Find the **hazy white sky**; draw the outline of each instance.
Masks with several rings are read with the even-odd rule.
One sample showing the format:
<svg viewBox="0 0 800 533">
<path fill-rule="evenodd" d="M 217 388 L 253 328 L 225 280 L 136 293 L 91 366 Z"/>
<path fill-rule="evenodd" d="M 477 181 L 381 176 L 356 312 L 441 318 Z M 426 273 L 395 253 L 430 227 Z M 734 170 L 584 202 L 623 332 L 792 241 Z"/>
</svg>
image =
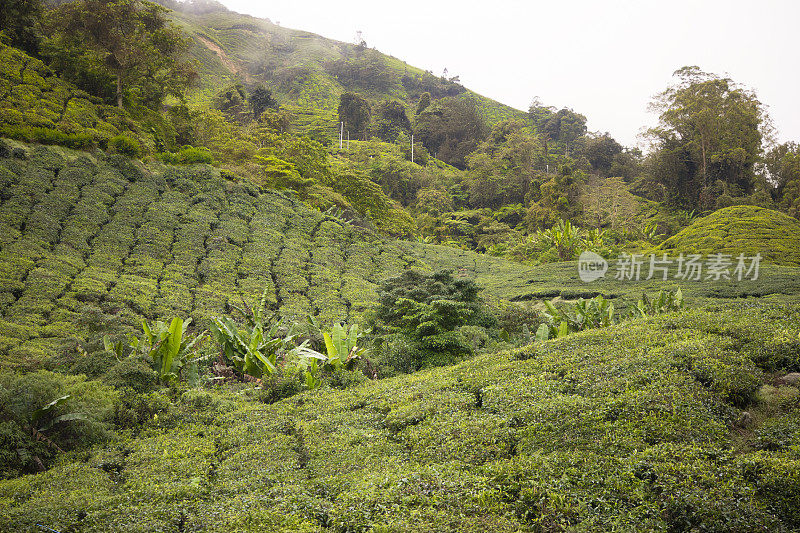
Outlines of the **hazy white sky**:
<svg viewBox="0 0 800 533">
<path fill-rule="evenodd" d="M 655 123 L 655 116 L 647 111 L 647 102 L 670 83 L 672 72 L 684 65 L 697 65 L 706 71 L 726 75 L 755 90 L 761 101 L 768 105 L 780 140 L 800 140 L 800 0 L 672 0 L 666 1 L 638 0 L 458 1 L 418 1 L 380 2 L 363 0 L 291 1 L 220 0 L 230 9 L 279 22 L 282 26 L 306 30 L 351 43 L 359 29 L 369 46 L 438 74 L 446 67 L 450 76 L 457 75 L 469 89 L 525 111 L 535 95 L 546 105 L 569 107 L 587 116 L 590 131 L 608 131 L 623 144 L 634 145 L 641 128 Z"/>
</svg>

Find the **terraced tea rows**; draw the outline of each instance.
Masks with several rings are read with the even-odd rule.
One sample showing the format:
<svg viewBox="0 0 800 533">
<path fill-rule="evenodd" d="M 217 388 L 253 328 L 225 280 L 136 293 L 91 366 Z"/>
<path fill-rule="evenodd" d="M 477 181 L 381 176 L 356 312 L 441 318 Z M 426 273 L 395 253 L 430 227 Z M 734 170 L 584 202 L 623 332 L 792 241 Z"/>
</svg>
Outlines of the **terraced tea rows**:
<svg viewBox="0 0 800 533">
<path fill-rule="evenodd" d="M 24 365 L 63 349 L 71 339 L 84 338 L 96 332 L 138 326 L 141 317 L 190 316 L 201 321 L 242 301 L 253 302 L 266 289 L 268 306 L 286 316 L 300 317 L 311 313 L 327 323 L 360 315 L 374 300 L 374 284 L 389 272 L 399 271 L 409 263 L 398 249 L 365 231 L 309 209 L 291 197 L 275 192 L 263 193 L 250 184 L 225 181 L 213 167 L 145 167 L 119 157 L 99 157 L 51 148 L 31 148 L 28 159 L 0 158 L 0 178 L 3 192 L 0 213 L 0 350 L 9 354 L 11 365 Z"/>
<path fill-rule="evenodd" d="M 674 280 L 635 282 L 607 279 L 588 284 L 579 281 L 574 261 L 533 267 L 449 247 L 386 241 L 371 233 L 306 207 L 295 198 L 276 192 L 263 192 L 250 183 L 227 180 L 213 167 L 146 166 L 121 157 L 93 154 L 52 147 L 14 145 L 0 161 L 0 351 L 5 366 L 26 367 L 107 332 L 124 332 L 138 327 L 142 318 L 189 316 L 201 324 L 212 315 L 225 312 L 230 304 L 252 303 L 266 290 L 268 307 L 288 317 L 316 316 L 323 323 L 359 318 L 376 300 L 375 283 L 408 267 L 453 269 L 457 275 L 476 279 L 490 299 L 529 301 L 553 298 L 573 299 L 601 294 L 616 299 L 618 309 L 644 292 L 677 285 Z M 759 281 L 680 283 L 690 304 L 755 296 L 797 301 L 800 290 L 800 268 L 764 265 Z"/>
</svg>

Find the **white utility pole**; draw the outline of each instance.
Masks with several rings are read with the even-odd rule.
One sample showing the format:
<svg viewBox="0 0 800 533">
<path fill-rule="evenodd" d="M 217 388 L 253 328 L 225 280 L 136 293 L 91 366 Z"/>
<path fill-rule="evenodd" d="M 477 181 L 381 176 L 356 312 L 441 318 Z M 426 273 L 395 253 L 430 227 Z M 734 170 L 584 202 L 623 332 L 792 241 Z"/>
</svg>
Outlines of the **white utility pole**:
<svg viewBox="0 0 800 533">
<path fill-rule="evenodd" d="M 340 151 L 343 147 L 343 122 L 344 121 L 340 122 Z"/>
</svg>

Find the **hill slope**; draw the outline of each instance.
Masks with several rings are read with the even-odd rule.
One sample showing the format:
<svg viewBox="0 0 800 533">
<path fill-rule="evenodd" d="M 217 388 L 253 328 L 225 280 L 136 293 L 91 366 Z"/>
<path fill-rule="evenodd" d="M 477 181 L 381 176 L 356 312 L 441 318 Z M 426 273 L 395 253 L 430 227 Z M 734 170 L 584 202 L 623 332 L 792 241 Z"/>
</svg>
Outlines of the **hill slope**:
<svg viewBox="0 0 800 533">
<path fill-rule="evenodd" d="M 664 242 L 661 247 L 666 250 L 677 250 L 704 254 L 723 253 L 735 256 L 742 253 L 749 257 L 759 253 L 767 260 L 776 264 L 800 266 L 800 221 L 778 211 L 752 206 L 733 206 L 718 210 L 708 216 L 698 220 Z"/>
<path fill-rule="evenodd" d="M 457 83 L 429 74 L 398 59 L 367 48 L 326 38 L 306 31 L 285 28 L 266 20 L 221 9 L 199 14 L 179 10 L 181 6 L 177 5 L 172 17 L 193 39 L 190 55 L 198 62 L 200 78 L 198 87 L 190 96 L 190 101 L 197 105 L 208 104 L 221 89 L 237 81 L 252 85 L 263 82 L 272 90 L 282 106 L 294 113 L 294 125 L 301 131 L 311 129 L 323 130 L 333 137 L 338 136 L 336 112 L 341 94 L 346 91 L 360 92 L 375 102 L 393 98 L 404 102 L 410 114 L 419 94 L 428 90 L 434 98 L 446 95 L 469 95 L 475 98 L 489 125 L 504 119 L 524 117 L 523 112 L 472 92 Z"/>
<path fill-rule="evenodd" d="M 192 390 L 169 401 L 162 392 L 150 394 L 148 402 L 156 407 L 139 436 L 37 475 L 0 482 L 0 528 L 34 532 L 41 523 L 60 531 L 563 531 L 683 531 L 796 531 L 800 526 L 800 462 L 795 451 L 800 443 L 797 387 L 763 385 L 765 367 L 800 364 L 800 314 L 796 308 L 736 305 L 671 315 L 578 334 L 509 353 L 491 354 L 452 366 L 341 390 L 317 390 L 267 405 L 247 399 L 258 391 Z"/>
<path fill-rule="evenodd" d="M 28 158 L 0 157 L 0 180 L 3 192 L 0 208 L 0 351 L 12 353 L 4 365 L 26 364 L 62 348 L 72 339 L 84 337 L 93 331 L 138 326 L 141 317 L 190 316 L 200 320 L 224 311 L 227 303 L 253 302 L 266 287 L 269 306 L 287 316 L 317 315 L 325 324 L 359 315 L 374 299 L 374 284 L 389 273 L 401 270 L 409 263 L 398 248 L 373 235 L 306 207 L 297 200 L 274 192 L 262 193 L 251 183 L 226 181 L 214 167 L 147 167 L 126 158 L 37 146 L 30 149 Z"/>
<path fill-rule="evenodd" d="M 522 301 L 561 298 L 572 299 L 597 295 L 630 300 L 674 283 L 670 281 L 620 282 L 610 277 L 588 285 L 578 279 L 574 261 L 534 267 L 448 247 L 387 240 L 309 208 L 296 199 L 276 192 L 263 192 L 250 182 L 227 180 L 212 166 L 175 167 L 158 164 L 145 165 L 123 157 L 40 146 L 10 145 L 0 157 L 0 352 L 4 366 L 29 367 L 107 332 L 126 332 L 138 327 L 142 318 L 192 317 L 202 324 L 211 315 L 223 313 L 228 305 L 255 301 L 266 288 L 268 307 L 288 317 L 317 316 L 323 324 L 360 317 L 376 300 L 376 283 L 408 267 L 453 270 L 482 284 L 486 298 Z M 688 302 L 695 304 L 711 299 L 800 294 L 800 269 L 765 266 L 758 281 L 683 283 Z"/>
</svg>

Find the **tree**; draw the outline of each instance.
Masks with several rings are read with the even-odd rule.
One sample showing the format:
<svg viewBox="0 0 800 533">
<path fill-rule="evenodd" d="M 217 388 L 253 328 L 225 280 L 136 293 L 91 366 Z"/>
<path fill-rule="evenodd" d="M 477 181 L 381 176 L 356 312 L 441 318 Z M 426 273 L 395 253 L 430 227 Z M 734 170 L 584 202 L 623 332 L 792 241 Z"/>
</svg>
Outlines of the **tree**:
<svg viewBox="0 0 800 533">
<path fill-rule="evenodd" d="M 606 133 L 602 136 L 592 137 L 587 139 L 583 152 L 593 169 L 600 175 L 604 177 L 609 177 L 615 156 L 622 153 L 622 146 Z"/>
<path fill-rule="evenodd" d="M 538 115 L 538 131 L 552 141 L 563 144 L 565 154 L 568 156 L 571 145 L 579 138 L 586 134 L 587 130 L 586 123 L 586 117 L 570 109 L 564 108 L 548 116 L 546 112 L 540 108 L 537 112 L 542 114 Z"/>
<path fill-rule="evenodd" d="M 395 142 L 401 133 L 411 134 L 411 124 L 406 114 L 405 108 L 403 104 L 396 100 L 382 102 L 376 109 L 377 119 L 373 131 L 376 136 L 387 142 Z"/>
<path fill-rule="evenodd" d="M 489 313 L 479 295 L 480 287 L 471 279 L 455 279 L 450 271 L 438 271 L 430 274 L 408 269 L 399 276 L 385 280 L 379 287 L 379 304 L 374 313 L 374 324 L 379 331 L 404 335 L 414 344 L 414 352 L 420 356 L 411 364 L 413 370 L 426 366 L 451 363 L 458 358 L 471 354 L 473 350 L 459 330 L 460 327 L 470 325 L 491 328 L 496 327 L 496 318 Z"/>
<path fill-rule="evenodd" d="M 101 65 L 115 76 L 116 86 L 115 100 L 119 108 L 128 99 L 155 109 L 159 107 L 166 96 L 174 96 L 182 99 L 184 91 L 194 74 L 186 63 L 179 60 L 188 49 L 188 40 L 183 37 L 181 30 L 166 18 L 167 9 L 143 0 L 82 0 L 58 6 L 51 15 L 55 28 L 60 31 L 66 41 L 72 41 L 74 45 L 90 48 Z"/>
<path fill-rule="evenodd" d="M 355 137 L 366 140 L 368 134 L 371 117 L 371 108 L 367 100 L 355 93 L 347 92 L 341 95 L 338 110 L 339 121 L 344 123 L 345 130 L 353 132 Z"/>
<path fill-rule="evenodd" d="M 237 83 L 219 92 L 214 101 L 214 107 L 222 112 L 230 119 L 236 122 L 242 123 L 247 121 L 251 115 L 250 107 L 248 103 L 248 93 L 242 84 Z"/>
<path fill-rule="evenodd" d="M 774 188 L 774 197 L 779 203 L 780 207 L 796 218 L 800 218 L 800 145 L 793 142 L 788 142 L 776 146 L 765 155 L 765 162 L 769 177 L 770 183 Z"/>
<path fill-rule="evenodd" d="M 437 101 L 424 110 L 417 118 L 415 129 L 415 133 L 426 148 L 438 158 L 460 169 L 466 168 L 466 158 L 486 136 L 486 125 L 474 98 L 447 97 Z"/>
<path fill-rule="evenodd" d="M 0 29 L 10 40 L 9 44 L 14 47 L 19 48 L 33 55 L 37 55 L 39 51 L 39 44 L 41 36 L 40 29 L 40 21 L 42 13 L 42 7 L 41 0 L 3 0 L 0 4 Z"/>
<path fill-rule="evenodd" d="M 255 88 L 251 93 L 249 97 L 249 101 L 253 116 L 254 119 L 258 120 L 267 109 L 272 109 L 277 110 L 279 107 L 278 102 L 274 98 L 271 91 L 265 87 L 260 85 Z"/>
<path fill-rule="evenodd" d="M 752 192 L 755 181 L 755 165 L 760 156 L 762 139 L 768 134 L 769 120 L 764 107 L 753 92 L 740 86 L 728 78 L 721 78 L 693 66 L 680 69 L 674 73 L 677 82 L 658 95 L 651 104 L 651 108 L 659 113 L 659 126 L 648 131 L 649 137 L 654 141 L 655 149 L 651 158 L 651 178 L 665 185 L 672 193 L 676 201 L 691 207 L 707 208 L 713 205 L 716 196 L 723 194 L 738 196 Z M 680 176 L 668 177 L 679 166 Z"/>
<path fill-rule="evenodd" d="M 428 92 L 423 92 L 420 96 L 418 103 L 416 108 L 415 115 L 418 115 L 426 109 L 431 103 L 431 94 Z"/>
<path fill-rule="evenodd" d="M 541 144 L 537 138 L 526 132 L 522 121 L 507 120 L 495 125 L 487 140 L 466 158 L 469 171 L 466 181 L 469 192 L 470 203 L 477 207 L 491 207 L 496 208 L 502 205 L 525 202 L 531 186 L 539 171 L 544 169 Z"/>
</svg>

